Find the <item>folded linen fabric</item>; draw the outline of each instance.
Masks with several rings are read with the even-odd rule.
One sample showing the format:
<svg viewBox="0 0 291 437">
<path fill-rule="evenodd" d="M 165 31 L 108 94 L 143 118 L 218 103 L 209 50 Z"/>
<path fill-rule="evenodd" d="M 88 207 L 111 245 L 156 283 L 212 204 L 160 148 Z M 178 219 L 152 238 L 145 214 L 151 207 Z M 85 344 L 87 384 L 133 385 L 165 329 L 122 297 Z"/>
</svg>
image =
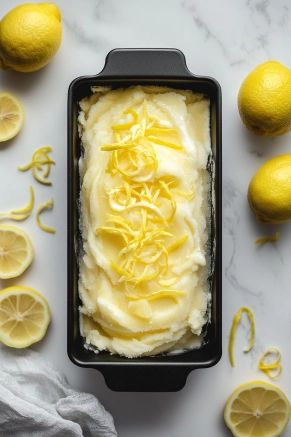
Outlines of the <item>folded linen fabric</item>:
<svg viewBox="0 0 291 437">
<path fill-rule="evenodd" d="M 40 354 L 29 349 L 11 349 L 1 346 L 0 353 L 0 437 L 113 437 L 117 436 L 112 416 L 107 412 L 95 396 L 73 390 L 69 385 L 64 375 L 57 371 L 52 364 Z"/>
</svg>

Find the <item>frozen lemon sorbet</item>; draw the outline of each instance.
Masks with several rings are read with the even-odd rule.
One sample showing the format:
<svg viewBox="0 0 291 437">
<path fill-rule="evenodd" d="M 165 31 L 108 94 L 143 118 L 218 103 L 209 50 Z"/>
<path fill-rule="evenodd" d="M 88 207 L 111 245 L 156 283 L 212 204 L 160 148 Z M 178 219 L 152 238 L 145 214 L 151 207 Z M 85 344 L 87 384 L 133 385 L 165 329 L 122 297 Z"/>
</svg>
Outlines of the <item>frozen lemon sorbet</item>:
<svg viewBox="0 0 291 437">
<path fill-rule="evenodd" d="M 209 101 L 201 94 L 164 88 L 135 86 L 127 89 L 110 90 L 105 88 L 93 88 L 93 95 L 80 101 L 79 128 L 83 149 L 80 161 L 81 187 L 80 203 L 81 215 L 80 225 L 83 239 L 83 251 L 80 261 L 79 293 L 82 301 L 81 314 L 81 333 L 85 340 L 85 346 L 96 351 L 106 351 L 128 357 L 135 357 L 166 352 L 175 352 L 200 346 L 203 338 L 202 328 L 207 321 L 209 294 L 206 277 L 208 272 L 207 254 L 208 227 L 210 219 L 209 204 L 210 178 L 206 168 L 210 154 L 209 111 Z"/>
</svg>

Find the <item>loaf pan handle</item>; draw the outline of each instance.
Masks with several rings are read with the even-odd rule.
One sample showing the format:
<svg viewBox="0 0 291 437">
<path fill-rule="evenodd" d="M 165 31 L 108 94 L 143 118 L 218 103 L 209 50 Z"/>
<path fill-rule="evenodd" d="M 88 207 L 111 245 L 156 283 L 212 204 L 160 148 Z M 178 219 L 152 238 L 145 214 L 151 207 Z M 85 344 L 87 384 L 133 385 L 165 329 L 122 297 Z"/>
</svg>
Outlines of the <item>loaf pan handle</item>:
<svg viewBox="0 0 291 437">
<path fill-rule="evenodd" d="M 194 77 L 187 68 L 184 54 L 179 49 L 115 49 L 107 54 L 104 68 L 98 76 L 120 77 L 123 78 L 129 77 L 148 78 L 150 77 L 155 78 L 159 77 L 164 78 L 176 76 L 182 78 Z"/>
<path fill-rule="evenodd" d="M 165 366 L 153 366 L 149 365 L 137 366 L 130 366 L 118 366 L 118 369 L 113 366 L 107 366 L 99 369 L 103 375 L 107 386 L 113 391 L 128 392 L 175 392 L 180 390 L 185 386 L 188 375 L 193 369 L 193 367 L 188 368 L 182 367 L 176 365 L 164 367 Z"/>
</svg>

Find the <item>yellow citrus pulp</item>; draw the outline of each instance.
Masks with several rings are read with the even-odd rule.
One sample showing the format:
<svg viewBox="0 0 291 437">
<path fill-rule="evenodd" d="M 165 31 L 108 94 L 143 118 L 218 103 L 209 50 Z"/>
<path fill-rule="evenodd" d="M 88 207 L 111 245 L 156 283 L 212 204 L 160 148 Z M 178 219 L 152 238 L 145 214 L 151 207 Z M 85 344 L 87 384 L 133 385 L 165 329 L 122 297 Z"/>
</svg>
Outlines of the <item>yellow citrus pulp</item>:
<svg viewBox="0 0 291 437">
<path fill-rule="evenodd" d="M 32 262 L 34 254 L 34 250 L 31 242 L 27 234 L 22 230 L 13 226 L 0 226 L 0 278 L 3 279 L 14 278 L 22 274 Z"/>
<path fill-rule="evenodd" d="M 272 137 L 285 134 L 291 130 L 291 71 L 280 63 L 275 61 L 268 61 L 256 67 L 245 79 L 240 88 L 238 96 L 238 106 L 240 115 L 245 125 L 253 134 L 265 137 Z"/>
<path fill-rule="evenodd" d="M 254 175 L 249 185 L 248 192 L 248 199 L 250 207 L 254 213 L 258 222 L 262 224 L 279 224 L 291 221 L 291 154 L 285 154 L 271 159 L 261 166 Z"/>
<path fill-rule="evenodd" d="M 48 64 L 55 55 L 61 43 L 62 36 L 61 15 L 57 6 L 53 3 L 44 3 L 35 4 L 30 3 L 19 5 L 6 14 L 2 19 L 0 23 L 0 68 L 5 69 L 12 69 L 22 72 L 30 72 L 38 70 Z"/>
<path fill-rule="evenodd" d="M 224 410 L 224 417 L 226 424 L 230 429 L 232 433 L 235 437 L 277 437 L 281 435 L 285 429 L 290 419 L 290 404 L 284 393 L 277 387 L 262 381 L 255 381 L 239 386 L 232 394 L 227 401 Z"/>
<path fill-rule="evenodd" d="M 22 127 L 24 122 L 24 110 L 19 100 L 15 96 L 10 93 L 6 92 L 0 92 L 0 142 L 6 141 L 12 138 L 18 134 Z"/>
<path fill-rule="evenodd" d="M 45 336 L 50 320 L 50 311 L 49 306 L 45 298 L 35 290 L 26 287 L 15 286 L 4 289 L 0 293 L 0 341 L 9 347 L 20 348 L 24 348 L 39 341 Z"/>
</svg>

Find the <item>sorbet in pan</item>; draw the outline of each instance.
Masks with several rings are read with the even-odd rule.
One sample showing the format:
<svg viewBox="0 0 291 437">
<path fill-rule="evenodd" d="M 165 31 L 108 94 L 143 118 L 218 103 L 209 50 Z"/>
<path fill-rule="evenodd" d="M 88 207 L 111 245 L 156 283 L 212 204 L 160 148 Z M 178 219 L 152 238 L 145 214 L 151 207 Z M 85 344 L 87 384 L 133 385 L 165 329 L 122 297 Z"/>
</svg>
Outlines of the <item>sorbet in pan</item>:
<svg viewBox="0 0 291 437">
<path fill-rule="evenodd" d="M 207 282 L 209 250 L 207 245 L 209 233 L 210 211 L 209 205 L 210 177 L 206 167 L 211 154 L 209 120 L 209 100 L 202 94 L 166 88 L 136 86 L 126 89 L 111 90 L 104 88 L 93 89 L 94 93 L 80 102 L 79 127 L 83 150 L 80 166 L 81 184 L 80 207 L 81 214 L 80 225 L 83 242 L 83 250 L 80 260 L 79 292 L 81 300 L 81 333 L 85 340 L 86 347 L 96 351 L 106 351 L 131 358 L 168 352 L 175 353 L 201 346 L 203 339 L 203 328 L 208 319 L 209 289 Z"/>
</svg>

